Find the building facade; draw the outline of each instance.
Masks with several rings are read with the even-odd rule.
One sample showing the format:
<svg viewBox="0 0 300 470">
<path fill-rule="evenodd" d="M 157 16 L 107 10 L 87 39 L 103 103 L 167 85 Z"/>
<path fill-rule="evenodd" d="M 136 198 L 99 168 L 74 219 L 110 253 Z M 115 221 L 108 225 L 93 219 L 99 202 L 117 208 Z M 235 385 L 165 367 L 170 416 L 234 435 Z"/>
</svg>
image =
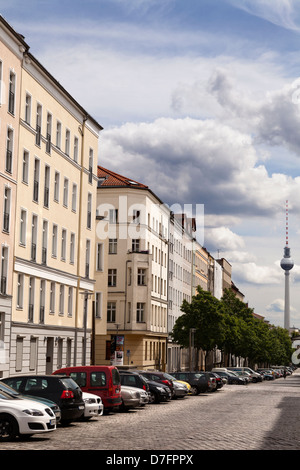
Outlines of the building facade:
<svg viewBox="0 0 300 470">
<path fill-rule="evenodd" d="M 13 154 L 16 164 L 16 181 L 17 185 L 15 206 L 14 261 L 11 268 L 12 284 L 12 308 L 9 352 L 10 358 L 9 372 L 13 374 L 20 373 L 49 373 L 63 365 L 83 364 L 90 361 L 91 347 L 92 313 L 95 279 L 95 226 L 97 175 L 98 136 L 102 128 L 68 93 L 29 51 L 29 47 L 24 43 L 21 48 L 22 52 L 19 84 L 20 90 L 18 104 L 20 114 L 17 122 L 18 138 L 15 142 Z M 17 42 L 20 38 L 19 34 L 11 32 Z M 2 20 L 1 27 L 5 26 Z"/>
<path fill-rule="evenodd" d="M 105 347 L 95 346 L 102 350 L 102 355 L 98 360 L 102 363 L 114 363 L 118 365 L 133 365 L 141 367 L 166 369 L 168 328 L 167 321 L 168 294 L 167 290 L 168 270 L 168 234 L 169 210 L 151 191 L 148 187 L 98 166 L 99 182 L 97 196 L 97 217 L 103 217 L 107 224 L 102 225 L 102 233 L 97 233 L 97 243 L 101 243 L 101 240 L 108 239 L 107 297 L 107 335 L 96 335 L 96 342 L 103 343 Z M 96 318 L 96 332 L 98 320 Z"/>
<path fill-rule="evenodd" d="M 8 373 L 9 369 L 13 291 L 13 270 L 16 200 L 17 196 L 18 158 L 19 128 L 19 114 L 23 51 L 28 47 L 21 37 L 16 36 L 12 28 L 0 16 L 0 39 L 1 43 L 0 56 L 0 145 L 1 152 L 0 165 L 0 192 L 1 196 L 0 241 L 1 248 L 0 279 L 0 376 Z"/>
</svg>

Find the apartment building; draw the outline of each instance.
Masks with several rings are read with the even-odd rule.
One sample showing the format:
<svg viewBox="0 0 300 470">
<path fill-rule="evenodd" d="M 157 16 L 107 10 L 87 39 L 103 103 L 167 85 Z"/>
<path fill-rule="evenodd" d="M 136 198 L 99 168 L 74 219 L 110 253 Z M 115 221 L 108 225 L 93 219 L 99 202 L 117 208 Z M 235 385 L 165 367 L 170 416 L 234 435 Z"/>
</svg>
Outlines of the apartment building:
<svg viewBox="0 0 300 470">
<path fill-rule="evenodd" d="M 165 369 L 166 365 L 168 328 L 167 320 L 168 284 L 168 236 L 170 211 L 147 186 L 98 166 L 97 217 L 104 217 L 106 223 L 98 229 L 96 243 L 101 245 L 101 241 L 108 239 L 107 294 L 106 316 L 107 320 L 107 335 L 96 335 L 96 343 L 102 343 L 102 355 L 97 359 L 102 363 L 114 363 L 118 365 L 134 365 L 140 367 Z M 95 290 L 99 290 L 96 282 Z"/>
<path fill-rule="evenodd" d="M 193 279 L 193 270 L 194 246 L 195 220 L 187 217 L 186 214 L 175 214 L 171 213 L 170 217 L 169 232 L 169 255 L 168 306 L 168 332 L 171 332 L 178 317 L 182 314 L 181 307 L 183 300 L 191 301 L 193 293 L 192 285 Z M 169 336 L 168 345 L 168 354 L 167 367 L 169 372 L 180 370 L 182 363 L 186 361 L 187 353 L 178 345 L 173 343 Z"/>
<path fill-rule="evenodd" d="M 29 46 L 24 43 L 18 48 L 22 52 L 19 82 L 19 118 L 15 125 L 18 129 L 18 142 L 15 141 L 13 156 L 18 163 L 15 175 L 17 186 L 15 206 L 14 261 L 12 268 L 12 304 L 10 358 L 10 373 L 32 372 L 49 373 L 63 365 L 85 364 L 90 361 L 91 347 L 92 317 L 95 279 L 95 231 L 98 137 L 102 128 L 33 56 L 29 50 Z M 8 29 L 16 42 L 20 41 L 20 36 L 1 18 L 1 35 Z"/>
<path fill-rule="evenodd" d="M 16 36 L 9 25 L 1 21 L 0 36 L 1 43 L 0 56 L 0 145 L 1 152 L 0 165 L 0 193 L 1 197 L 0 224 L 1 261 L 0 266 L 0 376 L 8 372 L 9 368 L 9 356 L 12 310 L 13 280 L 13 266 L 16 200 L 17 184 L 18 160 L 19 125 L 19 115 L 21 80 L 21 69 L 23 52 L 27 46 L 22 38 Z"/>
</svg>

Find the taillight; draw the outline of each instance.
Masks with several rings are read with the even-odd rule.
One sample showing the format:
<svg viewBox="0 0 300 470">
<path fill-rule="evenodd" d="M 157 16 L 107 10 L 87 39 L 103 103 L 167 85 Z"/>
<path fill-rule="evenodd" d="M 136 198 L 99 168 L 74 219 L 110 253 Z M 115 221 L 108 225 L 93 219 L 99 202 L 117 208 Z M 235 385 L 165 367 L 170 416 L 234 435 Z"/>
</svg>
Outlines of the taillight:
<svg viewBox="0 0 300 470">
<path fill-rule="evenodd" d="M 110 377 L 108 390 L 109 394 L 109 395 L 113 395 L 113 387 L 112 378 Z"/>
<path fill-rule="evenodd" d="M 147 390 L 145 385 L 144 385 L 142 387 L 146 392 Z"/>
<path fill-rule="evenodd" d="M 163 383 L 169 387 L 173 388 L 172 387 L 172 386 L 169 380 L 162 380 L 162 384 Z"/>
<path fill-rule="evenodd" d="M 61 399 L 67 399 L 74 398 L 74 393 L 70 390 L 65 390 L 62 392 Z"/>
</svg>

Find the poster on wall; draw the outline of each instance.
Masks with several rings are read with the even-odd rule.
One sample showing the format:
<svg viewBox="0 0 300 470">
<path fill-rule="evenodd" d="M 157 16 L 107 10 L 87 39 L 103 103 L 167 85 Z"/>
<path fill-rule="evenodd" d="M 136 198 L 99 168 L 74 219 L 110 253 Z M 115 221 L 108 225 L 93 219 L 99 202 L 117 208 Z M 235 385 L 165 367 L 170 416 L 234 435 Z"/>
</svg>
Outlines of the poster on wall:
<svg viewBox="0 0 300 470">
<path fill-rule="evenodd" d="M 124 355 L 124 336 L 122 335 L 115 335 L 111 337 L 111 365 L 115 365 L 118 366 L 123 365 Z"/>
</svg>

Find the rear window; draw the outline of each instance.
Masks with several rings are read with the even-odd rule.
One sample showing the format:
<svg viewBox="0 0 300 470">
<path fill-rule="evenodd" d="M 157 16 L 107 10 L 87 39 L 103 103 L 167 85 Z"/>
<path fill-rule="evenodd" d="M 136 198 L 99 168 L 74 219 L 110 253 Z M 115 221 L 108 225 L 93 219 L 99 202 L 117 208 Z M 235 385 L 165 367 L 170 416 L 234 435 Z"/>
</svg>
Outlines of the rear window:
<svg viewBox="0 0 300 470">
<path fill-rule="evenodd" d="M 60 379 L 62 383 L 63 383 L 65 387 L 72 390 L 76 390 L 78 388 L 78 384 L 71 378 L 65 377 L 67 378 L 62 378 Z"/>
<path fill-rule="evenodd" d="M 117 369 L 113 369 L 112 372 L 113 385 L 119 385 L 120 383 L 120 377 L 119 373 Z"/>
</svg>

